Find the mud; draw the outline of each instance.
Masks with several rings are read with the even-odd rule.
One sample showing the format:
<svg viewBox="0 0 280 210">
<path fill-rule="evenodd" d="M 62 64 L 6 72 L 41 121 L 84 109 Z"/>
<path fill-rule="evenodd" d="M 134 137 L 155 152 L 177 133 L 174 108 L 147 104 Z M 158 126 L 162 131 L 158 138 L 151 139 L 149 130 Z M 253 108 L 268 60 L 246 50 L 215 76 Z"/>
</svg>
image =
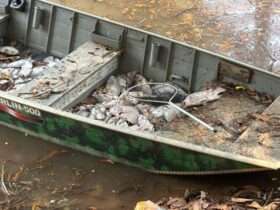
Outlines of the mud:
<svg viewBox="0 0 280 210">
<path fill-rule="evenodd" d="M 278 66 L 274 65 L 280 58 L 280 40 L 279 36 L 280 30 L 280 2 L 277 0 L 234 0 L 227 1 L 219 0 L 214 1 L 202 0 L 137 0 L 133 1 L 127 0 L 102 0 L 98 1 L 94 0 L 49 0 L 58 3 L 100 16 L 121 22 L 166 36 L 203 48 L 264 69 L 277 72 Z"/>
<path fill-rule="evenodd" d="M 276 172 L 236 175 L 197 177 L 185 177 L 154 175 L 134 168 L 121 165 L 115 163 L 113 164 L 108 161 L 64 148 L 43 141 L 0 126 L 0 161 L 6 161 L 5 170 L 7 174 L 18 172 L 20 167 L 25 168 L 24 173 L 18 176 L 18 181 L 27 181 L 35 183 L 31 191 L 27 192 L 28 198 L 25 207 L 29 209 L 35 203 L 44 204 L 49 203 L 53 200 L 56 202 L 63 200 L 69 204 L 68 209 L 86 209 L 89 207 L 95 207 L 99 210 L 111 209 L 112 210 L 128 210 L 133 208 L 139 200 L 146 200 L 148 199 L 156 201 L 163 197 L 173 196 L 174 197 L 183 195 L 186 189 L 193 190 L 203 190 L 207 192 L 212 196 L 219 199 L 231 194 L 232 190 L 247 185 L 255 185 L 265 189 L 279 186 L 280 174 Z M 0 198 L 5 199 L 1 193 Z"/>
</svg>

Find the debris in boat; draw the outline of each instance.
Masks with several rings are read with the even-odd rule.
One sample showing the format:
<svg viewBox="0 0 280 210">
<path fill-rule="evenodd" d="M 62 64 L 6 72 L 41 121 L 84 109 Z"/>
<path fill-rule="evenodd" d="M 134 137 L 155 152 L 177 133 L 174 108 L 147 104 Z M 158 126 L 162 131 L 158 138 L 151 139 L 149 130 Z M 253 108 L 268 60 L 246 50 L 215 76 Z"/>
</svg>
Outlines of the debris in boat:
<svg viewBox="0 0 280 210">
<path fill-rule="evenodd" d="M 14 59 L 0 59 L 0 90 L 5 91 L 15 91 L 19 89 L 24 85 L 44 74 L 45 70 L 49 67 L 59 66 L 61 62 L 57 59 L 51 56 L 47 57 L 41 57 L 40 60 L 32 58 L 32 55 L 28 57 L 24 57 L 18 56 L 12 58 Z M 6 52 L 11 51 L 12 47 L 10 48 L 6 47 L 4 48 L 0 48 L 0 53 Z M 12 53 L 10 52 L 9 55 L 17 55 L 20 53 L 15 51 Z M 44 91 L 38 91 L 40 96 L 44 92 L 46 92 L 45 88 Z M 52 92 L 56 92 L 55 88 Z M 10 56 L 6 58 L 11 58 Z M 33 93 L 29 93 L 32 95 Z M 51 91 L 46 91 L 49 92 Z"/>
<path fill-rule="evenodd" d="M 136 74 L 135 77 L 135 84 L 138 85 L 142 85 L 139 87 L 139 91 L 140 91 L 147 95 L 151 95 L 153 92 L 152 87 L 151 89 L 150 85 L 144 85 L 148 83 L 147 79 L 140 74 Z"/>
<path fill-rule="evenodd" d="M 152 86 L 152 94 L 156 96 L 157 98 L 155 99 L 165 101 L 169 101 L 171 97 L 176 93 L 176 96 L 173 98 L 172 102 L 177 103 L 179 103 L 183 101 L 187 96 L 187 94 L 181 89 L 177 87 L 176 86 L 177 92 L 177 94 L 176 91 L 173 87 L 172 87 L 165 84 L 157 84 L 159 85 Z"/>
<path fill-rule="evenodd" d="M 92 119 L 102 121 L 112 125 L 114 125 L 125 128 L 129 127 L 134 130 L 153 132 L 160 126 L 155 124 L 158 120 L 160 118 L 167 123 L 172 121 L 177 117 L 181 116 L 179 111 L 169 105 L 159 106 L 138 101 L 137 97 L 149 97 L 152 95 L 157 98 L 163 98 L 172 96 L 175 92 L 174 89 L 159 85 L 152 86 L 145 77 L 135 72 L 128 72 L 130 73 L 110 77 L 104 86 L 94 91 L 89 98 L 82 102 L 77 106 L 72 109 L 72 112 L 85 117 L 89 117 Z M 179 90 L 177 100 L 183 100 L 187 94 L 183 90 Z M 128 89 L 135 86 L 135 91 L 127 92 Z M 93 103 L 87 103 L 91 101 Z"/>
<path fill-rule="evenodd" d="M 56 77 L 43 77 L 39 79 L 38 78 L 37 85 L 31 88 L 31 92 L 23 93 L 23 92 L 18 94 L 18 96 L 22 96 L 26 95 L 28 96 L 23 98 L 31 98 L 42 99 L 47 98 L 52 94 L 57 94 L 63 92 L 67 89 L 69 81 L 67 77 L 65 77 L 61 76 L 61 77 L 54 78 Z"/>
<path fill-rule="evenodd" d="M 0 53 L 10 56 L 14 56 L 19 54 L 19 50 L 14 47 L 10 46 L 2 46 L 4 47 L 0 47 Z"/>
<path fill-rule="evenodd" d="M 1 91 L 5 91 L 9 89 L 9 88 L 13 86 L 13 82 L 9 79 L 4 79 L 0 78 L 0 89 Z"/>
<path fill-rule="evenodd" d="M 77 107 L 72 108 L 72 112 L 85 116 L 89 116 L 93 119 L 103 121 L 109 124 L 124 127 L 129 127 L 134 130 L 147 131 L 154 132 L 156 129 L 161 127 L 163 123 L 160 119 L 161 118 L 168 124 L 178 117 L 181 117 L 181 113 L 183 113 L 192 119 L 208 128 L 212 131 L 217 131 L 213 127 L 184 110 L 178 105 L 173 103 L 182 103 L 187 96 L 187 93 L 171 84 L 167 84 L 150 82 L 141 75 L 137 73 L 129 73 L 116 76 L 111 76 L 108 80 L 104 87 L 102 87 L 94 91 L 90 97 L 96 98 L 97 104 L 91 104 L 95 106 L 89 110 L 85 110 L 83 106 L 84 102 L 80 103 Z M 221 92 L 225 89 L 218 89 L 214 92 Z M 207 100 L 213 100 L 213 92 L 212 94 L 212 99 L 209 95 Z M 103 110 L 98 109 L 103 105 Z M 92 112 L 90 114 L 85 112 Z M 129 83 L 132 86 L 128 86 Z"/>
<path fill-rule="evenodd" d="M 106 89 L 108 93 L 114 96 L 119 96 L 121 92 L 121 86 L 118 79 L 116 77 L 112 76 L 108 79 L 106 86 Z"/>
<path fill-rule="evenodd" d="M 214 88 L 203 91 L 193 93 L 193 94 L 188 95 L 184 101 L 184 106 L 187 107 L 198 106 L 206 104 L 206 103 L 214 101 L 220 98 L 222 93 L 223 93 L 227 90 L 221 87 L 216 87 L 218 88 Z"/>
<path fill-rule="evenodd" d="M 143 115 L 140 115 L 138 118 L 137 126 L 139 127 L 134 127 L 132 128 L 136 130 L 147 131 L 152 132 L 156 129 L 154 129 L 154 125 L 150 122 L 148 118 Z"/>
<path fill-rule="evenodd" d="M 167 122 L 171 122 L 178 116 L 180 116 L 180 112 L 176 109 L 173 107 L 169 105 L 163 105 L 165 106 L 160 106 L 154 109 L 153 108 L 152 115 L 156 118 L 160 118 L 164 117 L 164 118 Z"/>
</svg>

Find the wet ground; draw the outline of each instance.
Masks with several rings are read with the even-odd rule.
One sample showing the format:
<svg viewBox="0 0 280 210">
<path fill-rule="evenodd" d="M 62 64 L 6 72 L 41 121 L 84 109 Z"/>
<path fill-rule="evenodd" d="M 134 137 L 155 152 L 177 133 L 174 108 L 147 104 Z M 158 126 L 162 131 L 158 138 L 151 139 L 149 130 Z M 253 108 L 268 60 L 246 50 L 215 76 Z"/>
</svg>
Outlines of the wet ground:
<svg viewBox="0 0 280 210">
<path fill-rule="evenodd" d="M 274 63 L 274 71 L 280 70 L 280 63 L 276 62 L 280 57 L 280 1 L 278 0 L 188 0 L 117 0 L 82 0 L 78 1 L 74 0 L 49 0 L 61 4 L 88 12 L 157 33 L 206 49 L 267 70 L 272 71 Z"/>
<path fill-rule="evenodd" d="M 221 176 L 193 177 L 183 177 L 156 175 L 150 174 L 134 168 L 128 167 L 97 158 L 88 155 L 63 148 L 3 127 L 0 127 L 0 158 L 2 166 L 5 160 L 5 168 L 4 168 L 6 184 L 11 191 L 18 192 L 14 189 L 17 189 L 19 194 L 10 196 L 11 203 L 7 204 L 10 210 L 13 206 L 24 207 L 18 209 L 35 209 L 39 206 L 43 209 L 95 209 L 90 207 L 94 207 L 98 210 L 132 210 L 137 201 L 150 199 L 156 201 L 163 197 L 174 196 L 182 196 L 186 189 L 193 190 L 203 190 L 216 198 L 220 199 L 230 194 L 235 189 L 247 185 L 254 185 L 263 188 L 277 188 L 280 183 L 280 174 L 276 172 L 270 173 L 265 173 Z M 13 181 L 17 184 L 15 188 L 9 188 L 8 179 Z M 3 205 L 3 201 L 7 199 L 0 191 L 0 206 Z"/>
</svg>

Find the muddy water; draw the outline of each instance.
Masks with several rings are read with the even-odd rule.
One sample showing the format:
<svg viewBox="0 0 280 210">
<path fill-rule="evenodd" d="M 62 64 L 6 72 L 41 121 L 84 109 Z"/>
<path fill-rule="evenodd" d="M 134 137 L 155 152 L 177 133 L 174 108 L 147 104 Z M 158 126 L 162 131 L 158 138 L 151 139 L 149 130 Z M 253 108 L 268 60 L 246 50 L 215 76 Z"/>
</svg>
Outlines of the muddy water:
<svg viewBox="0 0 280 210">
<path fill-rule="evenodd" d="M 232 58 L 267 70 L 272 71 L 272 67 L 276 60 L 280 60 L 280 0 L 230 0 L 226 1 L 222 0 L 133 0 L 78 0 L 49 0 L 51 1 L 98 15 L 102 16 L 154 32 L 182 41 L 189 43 L 214 52 L 228 56 Z"/>
<path fill-rule="evenodd" d="M 163 196 L 180 196 L 184 194 L 185 189 L 196 190 L 204 190 L 216 198 L 220 198 L 229 194 L 234 189 L 246 185 L 255 185 L 265 188 L 278 186 L 280 177 L 278 173 L 265 173 L 241 175 L 197 177 L 175 177 L 150 174 L 137 169 L 117 164 L 112 164 L 105 160 L 63 148 L 23 134 L 0 126 L 0 161 L 6 161 L 5 173 L 10 174 L 18 171 L 21 166 L 26 170 L 19 176 L 18 181 L 32 181 L 34 186 L 31 186 L 32 190 L 28 193 L 29 199 L 25 205 L 30 207 L 32 204 L 37 203 L 43 206 L 52 200 L 56 201 L 65 200 L 69 203 L 69 209 L 88 209 L 88 207 L 95 207 L 99 210 L 132 210 L 137 201 L 149 199 L 156 201 Z M 72 190 L 69 186 L 75 186 Z M 0 191 L 0 198 L 2 201 L 2 196 Z"/>
</svg>

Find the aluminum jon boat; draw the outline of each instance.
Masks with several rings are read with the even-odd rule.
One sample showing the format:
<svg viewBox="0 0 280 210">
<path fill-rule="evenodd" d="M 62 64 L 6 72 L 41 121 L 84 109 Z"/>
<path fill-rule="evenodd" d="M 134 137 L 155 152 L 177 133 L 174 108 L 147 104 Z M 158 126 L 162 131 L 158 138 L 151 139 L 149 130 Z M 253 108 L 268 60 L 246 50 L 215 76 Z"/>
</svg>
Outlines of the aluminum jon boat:
<svg viewBox="0 0 280 210">
<path fill-rule="evenodd" d="M 68 8 L 42 0 L 28 0 L 19 6 L 1 4 L 0 35 L 3 41 L 0 50 L 0 66 L 1 84 L 21 84 L 16 88 L 1 88 L 0 97 L 0 124 L 46 140 L 118 162 L 143 169 L 155 173 L 181 175 L 196 175 L 250 172 L 266 170 L 276 170 L 280 168 L 279 120 L 280 116 L 280 76 L 205 50 L 116 22 Z M 106 86 L 106 81 L 115 79 L 133 72 L 155 83 L 164 83 L 168 82 L 190 94 L 221 85 L 225 91 L 219 99 L 202 105 L 182 109 L 204 121 L 208 126 L 215 127 L 216 133 L 189 117 L 180 115 L 176 120 L 166 123 L 150 131 L 136 129 L 129 126 L 121 126 L 79 114 L 75 110 L 89 101 L 95 91 Z M 35 52 L 32 59 L 51 54 L 54 65 L 45 66 L 40 74 L 30 76 L 29 66 L 41 67 L 46 61 L 22 60 L 18 53 L 5 46 L 6 40 L 18 43 L 31 52 Z M 20 74 L 15 77 L 17 82 L 7 79 L 7 72 L 20 70 Z M 39 86 L 44 90 L 38 93 Z M 46 85 L 52 89 L 43 89 Z M 60 61 L 54 62 L 58 57 Z"/>
</svg>

